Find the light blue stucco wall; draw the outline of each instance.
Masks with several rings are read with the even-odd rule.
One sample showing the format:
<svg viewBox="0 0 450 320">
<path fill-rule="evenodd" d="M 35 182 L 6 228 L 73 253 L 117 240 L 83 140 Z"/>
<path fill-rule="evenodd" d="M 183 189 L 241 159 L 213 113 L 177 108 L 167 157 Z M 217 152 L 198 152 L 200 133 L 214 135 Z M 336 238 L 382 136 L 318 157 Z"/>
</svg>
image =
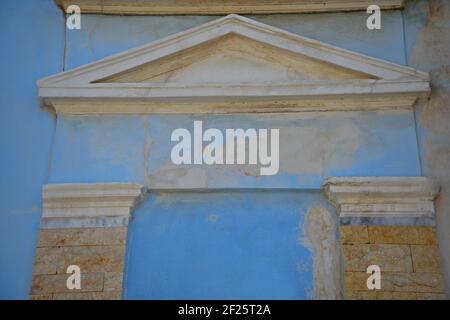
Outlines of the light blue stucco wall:
<svg viewBox="0 0 450 320">
<path fill-rule="evenodd" d="M 330 176 L 375 176 L 379 175 L 420 176 L 420 165 L 415 131 L 414 114 L 409 110 L 397 111 L 369 112 L 337 112 L 260 116 L 97 116 L 62 116 L 58 118 L 49 183 L 92 182 L 101 181 L 110 182 L 121 181 L 141 183 L 152 189 L 207 188 L 288 188 L 320 189 L 324 179 Z M 186 128 L 193 134 L 193 124 L 195 120 L 202 121 L 204 130 L 215 127 L 223 132 L 228 128 L 276 128 L 280 130 L 280 169 L 278 174 L 271 176 L 260 176 L 257 165 L 173 165 L 171 161 L 171 151 L 176 142 L 171 142 L 171 132 L 178 128 Z"/>
<path fill-rule="evenodd" d="M 161 193 L 151 194 L 135 213 L 134 218 L 129 230 L 126 277 L 125 282 L 125 298 L 135 299 L 314 299 L 313 271 L 313 260 L 311 248 L 305 245 L 304 223 L 306 213 L 311 206 L 322 206 L 333 212 L 324 196 L 320 192 L 296 191 L 247 191 L 242 190 L 231 192 L 211 192 Z"/>
<path fill-rule="evenodd" d="M 64 16 L 51 0 L 35 0 L 33 1 L 2 1 L 0 13 L 0 113 L 0 146 L 1 152 L 0 169 L 0 299 L 10 299 L 27 298 L 30 287 L 35 248 L 39 226 L 42 184 L 46 182 L 49 170 L 49 160 L 55 123 L 55 118 L 52 114 L 40 111 L 37 93 L 36 80 L 47 75 L 62 71 L 64 43 Z"/>
<path fill-rule="evenodd" d="M 49 1 L 8 2 L 1 14 L 2 65 L 1 92 L 1 145 L 2 151 L 0 233 L 0 298 L 28 298 L 41 205 L 41 187 L 43 183 L 128 181 L 143 183 L 150 187 L 167 188 L 178 187 L 231 188 L 235 191 L 200 194 L 187 193 L 151 194 L 136 212 L 129 229 L 124 293 L 126 298 L 185 298 L 186 288 L 193 289 L 191 298 L 309 298 L 314 297 L 311 266 L 313 257 L 311 251 L 299 242 L 305 213 L 313 205 L 329 206 L 318 190 L 324 177 L 332 175 L 392 175 L 419 176 L 422 169 L 416 134 L 416 115 L 409 111 L 294 115 L 273 117 L 235 116 L 193 117 L 185 116 L 57 117 L 39 110 L 35 81 L 44 76 L 85 64 L 217 18 L 212 16 L 150 17 L 82 15 L 82 30 L 65 31 L 63 16 L 53 3 Z M 222 128 L 278 127 L 284 143 L 292 143 L 293 148 L 281 145 L 280 173 L 273 177 L 257 178 L 253 169 L 245 166 L 233 168 L 194 168 L 200 170 L 189 173 L 190 167 L 175 171 L 168 164 L 170 153 L 170 132 L 177 127 L 192 128 L 192 120 L 203 120 L 204 126 Z M 400 64 L 407 64 L 408 53 L 417 32 L 425 22 L 420 19 L 407 21 L 408 32 L 404 33 L 405 13 L 387 10 L 383 15 L 383 29 L 376 31 L 367 31 L 364 12 L 259 16 L 249 16 L 259 21 L 308 37 Z M 265 188 L 278 188 L 287 190 L 272 191 L 268 197 Z M 306 266 L 301 273 L 295 266 L 301 262 Z M 184 271 L 187 277 L 172 277 Z M 327 159 L 317 159 L 324 152 L 328 155 Z M 322 137 L 321 143 L 314 143 L 316 136 Z M 419 143 L 425 134 L 419 130 Z M 243 188 L 252 188 L 244 193 L 238 191 Z M 252 288 L 251 293 L 238 288 Z"/>
<path fill-rule="evenodd" d="M 259 21 L 307 37 L 322 41 L 351 50 L 401 64 L 406 64 L 404 45 L 403 21 L 401 11 L 385 11 L 383 15 L 383 26 L 381 30 L 371 31 L 366 28 L 366 21 L 367 15 L 363 12 L 308 14 L 273 15 L 267 16 L 262 15 L 246 16 Z M 141 17 L 130 16 L 87 15 L 83 17 L 81 30 L 67 32 L 67 43 L 66 68 L 70 69 L 111 55 L 187 29 L 218 18 L 218 16 L 145 16 Z"/>
</svg>

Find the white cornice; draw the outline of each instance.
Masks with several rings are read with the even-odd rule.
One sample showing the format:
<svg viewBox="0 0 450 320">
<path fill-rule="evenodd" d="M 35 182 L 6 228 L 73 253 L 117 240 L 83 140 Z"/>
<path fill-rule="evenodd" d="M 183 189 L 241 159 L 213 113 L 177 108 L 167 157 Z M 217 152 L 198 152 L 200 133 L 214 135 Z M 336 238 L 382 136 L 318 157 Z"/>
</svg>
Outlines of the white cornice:
<svg viewBox="0 0 450 320">
<path fill-rule="evenodd" d="M 225 114 L 278 113 L 305 112 L 350 111 L 372 111 L 391 110 L 410 109 L 417 99 L 417 95 L 376 95 L 372 94 L 367 96 L 355 95 L 347 95 L 320 97 L 272 97 L 268 96 L 258 97 L 231 97 L 227 98 L 221 97 L 209 97 L 205 99 L 197 97 L 178 99 L 131 99 L 127 98 L 110 100 L 98 99 L 67 99 L 52 99 L 52 105 L 58 114 L 75 115 L 102 115 L 164 114 Z"/>
<path fill-rule="evenodd" d="M 440 188 L 438 183 L 428 178 L 422 177 L 335 177 L 325 180 L 323 186 L 326 194 L 329 199 L 337 209 L 340 217 L 362 217 L 366 218 L 391 217 L 434 217 L 434 200 L 437 196 Z"/>
<path fill-rule="evenodd" d="M 42 219 L 69 219 L 90 218 L 113 217 L 123 217 L 128 218 L 136 202 L 142 194 L 142 186 L 138 184 L 126 183 L 94 183 L 92 184 L 48 184 L 43 186 L 43 206 Z"/>
<path fill-rule="evenodd" d="M 345 11 L 364 10 L 371 4 L 377 4 L 382 9 L 396 9 L 403 8 L 404 0 L 379 0 L 375 1 L 361 0 L 280 0 L 275 1 L 259 0 L 220 1 L 214 0 L 185 0 L 181 1 L 171 0 L 63 0 L 56 0 L 57 4 L 65 10 L 70 5 L 76 4 L 80 6 L 82 13 L 112 14 L 129 15 L 167 15 L 190 14 L 227 14 L 231 13 L 248 14 L 298 13 L 309 12 Z"/>
</svg>

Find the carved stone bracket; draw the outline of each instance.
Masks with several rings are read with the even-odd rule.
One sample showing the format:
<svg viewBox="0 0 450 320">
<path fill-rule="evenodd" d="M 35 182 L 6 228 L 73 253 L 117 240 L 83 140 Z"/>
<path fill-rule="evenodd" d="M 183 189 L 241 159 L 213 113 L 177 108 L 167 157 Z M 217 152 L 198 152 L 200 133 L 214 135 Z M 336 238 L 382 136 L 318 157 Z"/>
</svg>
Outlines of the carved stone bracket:
<svg viewBox="0 0 450 320">
<path fill-rule="evenodd" d="M 44 185 L 43 190 L 43 207 L 42 222 L 52 221 L 77 220 L 101 218 L 122 218 L 126 223 L 135 204 L 141 195 L 142 190 L 142 186 L 138 184 L 126 183 L 94 183 L 92 184 L 52 184 Z"/>
<path fill-rule="evenodd" d="M 329 199 L 337 209 L 340 217 L 433 217 L 435 212 L 434 201 L 439 192 L 439 184 L 431 179 L 424 177 L 334 177 L 326 180 L 323 185 L 326 194 Z"/>
</svg>

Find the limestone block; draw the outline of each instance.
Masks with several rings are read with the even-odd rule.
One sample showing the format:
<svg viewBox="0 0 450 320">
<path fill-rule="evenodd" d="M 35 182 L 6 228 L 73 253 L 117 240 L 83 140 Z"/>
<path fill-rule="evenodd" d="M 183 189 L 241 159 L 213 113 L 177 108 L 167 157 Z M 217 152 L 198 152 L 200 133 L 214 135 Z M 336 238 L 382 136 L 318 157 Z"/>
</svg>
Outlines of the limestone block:
<svg viewBox="0 0 450 320">
<path fill-rule="evenodd" d="M 373 265 L 377 265 L 381 268 L 382 272 L 411 272 L 413 271 L 409 245 L 371 244 L 356 244 L 354 245 L 343 245 L 343 250 L 345 270 L 348 271 L 366 271 L 368 266 Z"/>
<path fill-rule="evenodd" d="M 107 292 L 114 291 L 119 291 L 119 293 L 122 289 L 123 279 L 123 273 L 121 272 L 106 272 L 104 276 L 104 287 L 103 291 Z"/>
<path fill-rule="evenodd" d="M 437 243 L 436 231 L 434 227 L 422 226 L 368 226 L 369 232 L 370 243 L 399 244 L 417 244 L 436 245 Z"/>
<path fill-rule="evenodd" d="M 437 246 L 419 245 L 412 245 L 411 248 L 412 257 L 413 265 L 414 272 L 423 272 L 440 273 L 440 261 L 439 250 Z"/>
<path fill-rule="evenodd" d="M 444 293 L 416 293 L 417 299 L 418 300 L 446 300 L 448 299 L 446 294 Z"/>
<path fill-rule="evenodd" d="M 442 275 L 435 273 L 406 273 L 389 272 L 381 274 L 381 287 L 380 291 L 408 292 L 439 293 L 444 293 L 444 289 Z M 347 291 L 369 291 L 366 284 L 367 279 L 369 275 L 364 272 L 345 272 L 345 280 Z"/>
<path fill-rule="evenodd" d="M 340 226 L 340 235 L 341 241 L 343 244 L 350 243 L 369 243 L 369 239 L 368 228 L 367 226 Z"/>
<path fill-rule="evenodd" d="M 67 280 L 70 275 L 68 274 L 44 275 L 33 275 L 31 295 L 44 295 L 52 293 L 69 292 L 78 292 L 101 291 L 103 288 L 103 273 L 81 273 L 81 288 L 71 290 L 67 288 Z"/>
<path fill-rule="evenodd" d="M 37 248 L 36 251 L 35 256 L 34 269 L 33 274 L 56 274 L 57 270 L 57 258 L 55 248 Z"/>
<path fill-rule="evenodd" d="M 64 273 L 69 265 L 78 265 L 82 272 L 99 272 L 103 271 L 114 272 L 122 272 L 124 264 L 125 246 L 82 246 L 80 247 L 62 247 L 58 248 L 59 251 L 57 257 L 57 269 L 58 273 Z"/>
<path fill-rule="evenodd" d="M 73 228 L 51 229 L 42 229 L 40 233 L 38 247 L 59 246 L 74 246 L 97 245 L 124 245 L 126 241 L 126 235 L 127 227 L 110 227 L 108 228 Z"/>
</svg>

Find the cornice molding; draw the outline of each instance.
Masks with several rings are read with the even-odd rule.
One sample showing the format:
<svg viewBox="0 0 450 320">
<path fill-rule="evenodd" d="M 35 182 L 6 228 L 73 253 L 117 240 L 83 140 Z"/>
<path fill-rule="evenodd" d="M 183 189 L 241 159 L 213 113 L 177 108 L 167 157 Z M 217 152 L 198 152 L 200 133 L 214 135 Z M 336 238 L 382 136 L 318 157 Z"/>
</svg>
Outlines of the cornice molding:
<svg viewBox="0 0 450 320">
<path fill-rule="evenodd" d="M 75 115 L 105 115 L 167 114 L 234 114 L 309 112 L 348 111 L 374 111 L 411 109 L 418 97 L 413 94 L 399 94 L 379 95 L 373 94 L 365 96 L 348 94 L 346 95 L 331 95 L 326 97 L 314 96 L 271 97 L 267 96 L 239 98 L 229 97 L 219 97 L 215 96 L 204 99 L 199 97 L 188 97 L 181 99 L 164 99 L 151 101 L 139 99 L 117 99 L 111 100 L 93 99 L 52 99 L 52 105 L 58 114 Z"/>
<path fill-rule="evenodd" d="M 434 217 L 435 210 L 434 205 L 434 200 L 439 193 L 440 187 L 438 183 L 431 179 L 424 177 L 334 177 L 325 180 L 323 187 L 327 196 L 330 201 L 337 209 L 340 217 L 379 218 L 399 217 L 410 218 L 427 218 Z"/>
<path fill-rule="evenodd" d="M 120 217 L 129 218 L 134 206 L 142 194 L 142 185 L 129 183 L 95 183 L 91 184 L 48 184 L 43 186 L 43 206 L 42 219 L 70 219 L 91 218 L 114 217 Z"/>
<path fill-rule="evenodd" d="M 330 0 L 326 1 L 312 0 L 239 0 L 235 1 L 209 0 L 185 0 L 183 1 L 171 0 L 74 0 L 56 0 L 56 2 L 65 12 L 68 5 L 79 5 L 82 13 L 107 14 L 130 15 L 178 15 L 182 14 L 209 15 L 218 15 L 234 13 L 243 14 L 264 14 L 287 13 L 324 12 L 345 11 L 354 11 L 365 10 L 369 5 L 374 4 L 374 1 L 362 0 Z M 382 9 L 401 9 L 404 5 L 404 0 L 379 0 L 375 3 Z"/>
</svg>

